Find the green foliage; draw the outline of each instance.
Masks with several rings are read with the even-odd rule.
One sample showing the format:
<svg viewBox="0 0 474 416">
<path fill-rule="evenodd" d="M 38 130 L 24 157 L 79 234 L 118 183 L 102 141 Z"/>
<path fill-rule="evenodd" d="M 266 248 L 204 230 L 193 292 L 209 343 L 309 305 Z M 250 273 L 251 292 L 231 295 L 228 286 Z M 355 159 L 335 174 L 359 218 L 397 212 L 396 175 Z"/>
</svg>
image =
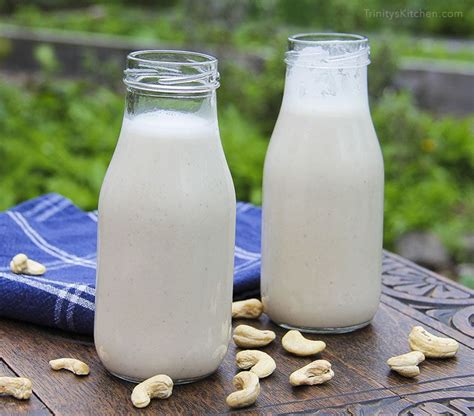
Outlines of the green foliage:
<svg viewBox="0 0 474 416">
<path fill-rule="evenodd" d="M 322 27 L 326 30 L 346 32 L 348 27 L 353 31 L 373 31 L 388 28 L 416 33 L 422 33 L 451 35 L 472 35 L 474 24 L 474 6 L 471 0 L 459 0 L 453 3 L 448 3 L 444 0 L 393 0 L 389 2 L 382 0 L 330 0 L 299 0 L 295 8 L 295 0 L 278 0 L 276 9 L 278 10 L 280 19 L 288 23 L 301 24 L 308 26 Z M 460 15 L 445 13 L 461 12 Z"/>
<path fill-rule="evenodd" d="M 261 204 L 261 186 L 263 167 L 263 163 L 268 141 L 260 132 L 258 127 L 254 123 L 243 117 L 233 105 L 229 105 L 220 114 L 219 123 L 222 141 L 227 160 L 231 171 L 238 199 L 252 202 L 256 204 Z"/>
<path fill-rule="evenodd" d="M 397 62 L 398 58 L 393 50 L 390 48 L 388 39 L 383 35 L 381 35 L 376 43 L 371 45 L 371 53 L 370 55 L 371 63 L 368 68 L 368 87 L 370 97 L 376 99 L 382 96 L 384 90 L 392 85 L 398 70 Z"/>
<path fill-rule="evenodd" d="M 30 4 L 25 4 L 17 8 L 13 14 L 3 19 L 4 23 L 13 23 L 37 28 L 58 29 L 82 32 L 91 32 L 134 37 L 136 39 L 148 39 L 166 41 L 171 41 L 178 43 L 184 40 L 184 30 L 176 30 L 182 22 L 183 18 L 178 10 L 163 14 L 160 9 L 155 7 L 145 10 L 137 5 L 131 6 L 124 6 L 116 3 L 77 8 L 53 9 L 45 13 L 40 7 Z"/>
<path fill-rule="evenodd" d="M 282 50 L 280 55 L 275 55 L 271 58 L 265 61 L 264 66 L 261 71 L 257 72 L 251 68 L 233 64 L 232 62 L 223 62 L 221 65 L 221 76 L 222 84 L 218 93 L 220 101 L 226 103 L 235 103 L 238 107 L 241 114 L 246 118 L 257 121 L 262 130 L 269 136 L 274 126 L 281 102 L 285 76 L 285 66 L 282 58 L 284 51 Z"/>
<path fill-rule="evenodd" d="M 182 0 L 161 2 L 141 1 L 141 6 L 124 2 L 96 2 L 82 1 L 72 4 L 67 0 L 60 0 L 47 4 L 46 0 L 32 2 L 16 3 L 12 14 L 0 16 L 0 24 L 14 24 L 32 27 L 125 36 L 138 40 L 173 46 L 225 45 L 262 55 L 275 52 L 291 33 L 313 31 L 331 31 L 354 32 L 369 35 L 373 47 L 389 46 L 399 56 L 436 59 L 445 59 L 472 62 L 474 55 L 472 44 L 455 44 L 450 40 L 437 39 L 437 35 L 474 37 L 474 3 L 469 0 L 460 0 L 452 5 L 442 0 L 399 0 L 388 3 L 382 0 L 332 0 L 243 0 L 239 1 L 221 0 L 194 1 Z M 418 18 L 414 17 L 373 17 L 370 12 L 403 12 L 416 11 L 437 13 L 437 17 Z M 445 12 L 461 12 L 462 16 L 442 17 Z M 427 39 L 422 37 L 428 35 L 432 37 Z"/>
<path fill-rule="evenodd" d="M 0 197 L 0 207 L 4 209 L 16 203 L 46 192 L 59 192 L 71 198 L 79 205 L 88 209 L 96 208 L 98 192 L 119 131 L 123 104 L 123 99 L 105 88 L 80 82 L 51 82 L 47 80 L 38 84 L 30 83 L 22 87 L 2 83 L 0 87 L 0 114 L 2 137 L 0 141 L 0 154 L 2 161 L 0 165 L 1 188 Z"/>
<path fill-rule="evenodd" d="M 468 288 L 474 289 L 474 276 L 460 276 L 459 282 L 465 286 L 470 287 Z"/>
<path fill-rule="evenodd" d="M 386 93 L 372 111 L 374 123 L 383 149 L 386 175 L 385 200 L 385 243 L 389 248 L 398 236 L 410 230 L 432 230 L 441 236 L 451 249 L 461 257 L 458 245 L 462 235 L 474 231 L 474 147 L 473 116 L 461 120 L 448 117 L 433 120 L 429 115 L 416 108 L 408 94 Z"/>
<path fill-rule="evenodd" d="M 40 66 L 45 73 L 53 73 L 60 68 L 60 64 L 56 58 L 56 56 L 53 47 L 47 44 L 40 44 L 34 51 L 34 55 Z"/>
</svg>

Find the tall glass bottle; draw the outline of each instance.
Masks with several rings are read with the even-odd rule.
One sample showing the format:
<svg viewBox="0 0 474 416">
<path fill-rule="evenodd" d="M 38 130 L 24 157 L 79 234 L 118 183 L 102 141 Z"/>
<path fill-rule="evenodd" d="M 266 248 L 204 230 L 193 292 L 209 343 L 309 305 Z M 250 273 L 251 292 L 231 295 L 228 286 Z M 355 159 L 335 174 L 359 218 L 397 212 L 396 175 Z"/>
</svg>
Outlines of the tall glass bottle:
<svg viewBox="0 0 474 416">
<path fill-rule="evenodd" d="M 108 370 L 119 377 L 133 381 L 139 381 L 160 373 L 169 375 L 176 383 L 194 381 L 215 371 L 226 353 L 231 331 L 231 313 L 235 227 L 235 192 L 220 140 L 216 109 L 216 90 L 219 85 L 216 58 L 202 54 L 180 51 L 140 51 L 129 54 L 124 81 L 127 87 L 126 109 L 119 139 L 100 192 L 99 210 L 98 261 L 95 328 L 95 343 L 100 359 Z"/>
<path fill-rule="evenodd" d="M 265 310 L 274 322 L 282 326 L 310 332 L 347 332 L 367 325 L 372 319 L 378 307 L 381 288 L 381 273 L 384 177 L 382 156 L 369 111 L 367 88 L 367 66 L 369 62 L 369 49 L 367 37 L 347 34 L 302 34 L 289 37 L 289 50 L 286 54 L 287 71 L 283 101 L 265 160 L 263 190 L 262 272 L 261 291 Z"/>
</svg>

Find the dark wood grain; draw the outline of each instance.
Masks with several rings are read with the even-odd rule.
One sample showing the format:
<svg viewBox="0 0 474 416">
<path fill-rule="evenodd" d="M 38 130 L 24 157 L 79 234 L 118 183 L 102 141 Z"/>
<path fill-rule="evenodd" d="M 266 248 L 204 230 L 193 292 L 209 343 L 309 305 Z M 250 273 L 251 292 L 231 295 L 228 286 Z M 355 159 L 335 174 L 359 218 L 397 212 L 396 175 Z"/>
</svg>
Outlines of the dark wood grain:
<svg viewBox="0 0 474 416">
<path fill-rule="evenodd" d="M 450 333 L 457 334 L 457 339 L 461 338 L 466 344 L 474 348 L 474 292 L 450 280 L 425 269 L 399 256 L 386 252 L 383 261 L 383 293 L 391 298 L 392 306 L 397 301 L 406 305 L 408 313 L 413 316 L 415 310 L 417 318 L 423 321 L 432 321 L 431 318 L 453 329 Z M 422 319 L 421 314 L 426 315 L 427 319 Z"/>
<path fill-rule="evenodd" d="M 292 357 L 282 349 L 280 340 L 285 331 L 273 325 L 266 316 L 252 322 L 256 327 L 273 329 L 277 334 L 277 340 L 264 349 L 274 357 L 278 367 L 273 375 L 261 381 L 261 393 L 255 406 L 239 411 L 230 412 L 225 403 L 225 397 L 233 390 L 231 380 L 237 371 L 234 360 L 237 349 L 232 342 L 224 361 L 217 372 L 205 380 L 196 383 L 175 387 L 172 398 L 162 401 L 155 400 L 147 409 L 139 411 L 131 406 L 130 395 L 133 385 L 110 376 L 99 362 L 91 339 L 15 321 L 0 320 L 0 355 L 4 362 L 3 369 L 32 378 L 35 395 L 28 403 L 2 398 L 0 405 L 0 414 L 48 414 L 67 415 L 192 414 L 234 414 L 259 415 L 297 413 L 326 414 L 399 414 L 424 415 L 449 410 L 453 414 L 470 414 L 474 404 L 474 384 L 473 323 L 474 293 L 467 289 L 398 257 L 387 253 L 384 258 L 384 292 L 381 305 L 372 324 L 352 334 L 315 336 L 309 338 L 324 340 L 329 347 L 319 356 L 331 361 L 336 375 L 329 383 L 320 386 L 293 388 L 288 383 L 289 373 L 310 362 L 309 358 Z M 389 371 L 385 362 L 388 357 L 408 352 L 407 335 L 413 325 L 421 325 L 438 334 L 453 337 L 461 343 L 460 350 L 455 358 L 446 360 L 427 360 L 421 365 L 422 371 L 416 379 L 407 379 Z M 69 372 L 54 372 L 49 368 L 48 360 L 64 356 L 72 356 L 86 361 L 91 366 L 91 375 L 80 379 Z"/>
</svg>

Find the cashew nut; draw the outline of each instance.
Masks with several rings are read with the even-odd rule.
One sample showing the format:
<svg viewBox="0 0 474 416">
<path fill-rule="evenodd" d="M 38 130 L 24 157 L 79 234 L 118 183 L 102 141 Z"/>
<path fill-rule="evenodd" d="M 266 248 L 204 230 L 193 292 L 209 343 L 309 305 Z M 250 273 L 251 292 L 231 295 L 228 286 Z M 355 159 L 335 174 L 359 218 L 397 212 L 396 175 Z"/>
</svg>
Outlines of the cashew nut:
<svg viewBox="0 0 474 416">
<path fill-rule="evenodd" d="M 408 353 L 401 355 L 393 357 L 387 360 L 387 363 L 393 371 L 395 371 L 401 375 L 405 377 L 415 377 L 420 374 L 420 370 L 418 365 L 425 360 L 425 356 L 422 352 L 418 351 L 413 351 Z"/>
<path fill-rule="evenodd" d="M 291 374 L 289 378 L 290 384 L 294 386 L 307 385 L 312 385 L 321 384 L 326 382 L 334 377 L 334 373 L 329 362 L 325 360 L 316 360 L 296 371 Z"/>
<path fill-rule="evenodd" d="M 249 371 L 256 374 L 260 378 L 264 378 L 272 374 L 276 368 L 276 364 L 273 358 L 268 354 L 262 351 L 256 350 L 244 350 L 236 353 L 236 360 L 237 366 L 241 369 L 250 369 Z"/>
<path fill-rule="evenodd" d="M 233 384 L 237 390 L 229 395 L 226 400 L 227 404 L 232 408 L 241 408 L 249 406 L 255 403 L 260 392 L 260 387 L 259 380 L 258 376 L 254 373 L 249 371 L 244 371 L 237 374 L 233 379 Z"/>
<path fill-rule="evenodd" d="M 322 352 L 326 348 L 326 344 L 322 341 L 316 341 L 310 340 L 304 337 L 299 331 L 295 330 L 291 330 L 283 336 L 282 341 L 283 348 L 287 351 L 298 356 L 307 356 L 316 354 Z"/>
<path fill-rule="evenodd" d="M 138 408 L 143 408 L 149 405 L 152 398 L 166 399 L 171 396 L 173 388 L 173 381 L 168 375 L 156 375 L 142 382 L 135 387 L 132 392 L 131 399 L 134 406 Z"/>
<path fill-rule="evenodd" d="M 414 326 L 409 335 L 409 344 L 412 351 L 420 351 L 428 358 L 446 358 L 454 356 L 459 348 L 459 343 L 455 340 L 451 338 L 439 337 L 430 333 L 420 326 Z"/>
<path fill-rule="evenodd" d="M 237 346 L 247 348 L 255 348 L 265 346 L 272 342 L 275 339 L 276 335 L 273 331 L 267 330 L 260 330 L 250 326 L 246 325 L 239 325 L 234 329 L 233 338 L 234 341 Z"/>
<path fill-rule="evenodd" d="M 38 275 L 43 275 L 46 271 L 46 267 L 42 264 L 33 260 L 29 259 L 25 254 L 21 253 L 13 257 L 10 263 L 10 267 L 11 271 L 17 274 Z"/>
<path fill-rule="evenodd" d="M 58 370 L 65 369 L 70 371 L 77 375 L 88 375 L 90 371 L 89 366 L 85 363 L 77 359 L 71 358 L 59 358 L 48 362 L 53 370 Z"/>
<path fill-rule="evenodd" d="M 232 302 L 232 318 L 237 318 L 258 319 L 263 312 L 263 305 L 261 301 L 257 299 L 253 298 L 254 299 L 249 299 L 240 301 Z"/>
<path fill-rule="evenodd" d="M 0 394 L 10 395 L 18 399 L 29 399 L 32 394 L 32 382 L 28 378 L 18 377 L 8 377 L 0 377 Z"/>
</svg>

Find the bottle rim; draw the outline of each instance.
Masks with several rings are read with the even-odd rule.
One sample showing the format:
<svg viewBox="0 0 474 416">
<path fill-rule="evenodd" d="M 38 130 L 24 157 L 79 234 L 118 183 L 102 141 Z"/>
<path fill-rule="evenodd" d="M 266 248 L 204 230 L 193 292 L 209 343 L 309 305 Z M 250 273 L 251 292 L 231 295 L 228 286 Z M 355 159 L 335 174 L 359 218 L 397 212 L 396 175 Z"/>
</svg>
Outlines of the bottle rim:
<svg viewBox="0 0 474 416">
<path fill-rule="evenodd" d="M 198 52 L 179 50 L 156 50 L 143 50 L 131 52 L 127 57 L 127 68 L 124 72 L 123 81 L 127 87 L 138 90 L 156 92 L 190 94 L 199 94 L 212 92 L 220 86 L 218 69 L 218 59 L 210 55 Z"/>
<path fill-rule="evenodd" d="M 368 43 L 368 38 L 363 35 L 353 34 L 338 32 L 312 32 L 308 33 L 300 33 L 292 35 L 288 37 L 288 41 L 291 42 L 303 44 L 326 43 L 338 43 L 342 42 L 347 43 Z"/>
<path fill-rule="evenodd" d="M 285 55 L 285 62 L 291 66 L 299 66 L 311 68 L 328 69 L 336 69 L 355 68 L 367 66 L 370 62 L 370 52 L 369 41 L 367 37 L 362 35 L 345 33 L 335 33 L 314 32 L 312 33 L 301 33 L 292 35 L 288 37 L 288 50 Z"/>
</svg>

